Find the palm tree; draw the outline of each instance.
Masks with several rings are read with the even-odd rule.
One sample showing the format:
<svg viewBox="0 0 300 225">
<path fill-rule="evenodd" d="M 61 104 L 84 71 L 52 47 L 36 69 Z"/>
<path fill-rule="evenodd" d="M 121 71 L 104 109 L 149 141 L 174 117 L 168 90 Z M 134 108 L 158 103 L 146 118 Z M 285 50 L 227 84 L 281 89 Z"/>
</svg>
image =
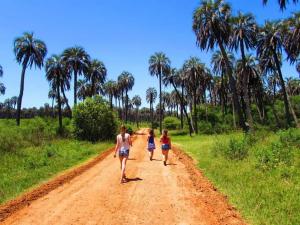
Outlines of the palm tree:
<svg viewBox="0 0 300 225">
<path fill-rule="evenodd" d="M 62 55 L 64 61 L 69 71 L 74 74 L 74 105 L 78 104 L 77 103 L 77 95 L 78 89 L 77 91 L 78 79 L 78 75 L 82 75 L 83 74 L 87 75 L 89 71 L 90 59 L 90 57 L 86 51 L 81 47 L 76 46 L 76 47 L 69 48 L 64 51 Z"/>
<path fill-rule="evenodd" d="M 223 114 L 224 116 L 227 111 L 227 106 L 226 102 L 227 96 L 226 90 L 227 78 L 227 73 L 228 69 L 227 68 L 227 64 L 225 59 L 220 51 L 216 51 L 213 55 L 211 61 L 213 72 L 221 76 L 221 80 L 220 87 L 219 92 L 220 90 L 220 100 Z M 235 59 L 233 54 L 229 52 L 227 55 L 229 61 L 229 65 L 232 69 L 233 68 L 235 63 Z"/>
<path fill-rule="evenodd" d="M 289 101 L 282 73 L 281 68 L 280 56 L 282 52 L 283 38 L 281 32 L 281 24 L 277 22 L 266 22 L 263 28 L 261 28 L 261 32 L 258 34 L 257 41 L 257 54 L 260 61 L 261 66 L 265 71 L 266 73 L 271 72 L 277 72 L 282 90 L 283 94 L 283 98 L 285 107 L 285 111 L 287 124 L 289 127 L 291 124 L 291 117 L 289 107 Z"/>
<path fill-rule="evenodd" d="M 0 95 L 4 95 L 5 93 L 6 88 L 5 87 L 3 83 L 0 83 Z M 0 66 L 0 77 L 4 76 L 3 75 L 3 69 L 1 65 Z"/>
<path fill-rule="evenodd" d="M 176 92 L 178 97 L 179 97 L 181 104 L 181 114 L 185 114 L 189 127 L 190 136 L 191 136 L 193 132 L 193 128 L 191 120 L 189 116 L 185 107 L 184 91 L 185 83 L 186 83 L 185 78 L 185 74 L 184 69 L 182 69 L 178 71 L 175 70 L 177 69 L 171 69 L 169 73 L 168 73 L 164 76 L 163 81 L 164 85 L 167 86 L 170 84 L 171 84 Z M 176 84 L 180 85 L 181 87 L 181 95 L 179 92 Z M 181 127 L 183 130 L 183 118 L 181 118 Z"/>
<path fill-rule="evenodd" d="M 157 97 L 157 92 L 155 88 L 148 88 L 146 91 L 146 100 L 149 104 L 150 102 L 150 111 L 151 123 L 152 125 L 151 124 L 152 129 L 154 128 L 153 121 L 153 104 L 155 101 Z"/>
<path fill-rule="evenodd" d="M 110 80 L 105 83 L 104 84 L 104 92 L 108 95 L 110 104 L 110 108 L 112 109 L 113 107 L 112 100 L 115 92 L 115 88 L 116 82 L 112 80 Z"/>
<path fill-rule="evenodd" d="M 139 108 L 141 105 L 141 97 L 137 95 L 135 95 L 132 99 L 133 106 L 134 104 L 136 108 L 136 120 L 137 126 L 139 129 Z"/>
<path fill-rule="evenodd" d="M 51 88 L 48 93 L 48 98 L 51 99 L 52 99 L 52 116 L 54 119 L 55 115 L 54 106 L 54 101 L 56 98 L 56 90 L 54 90 Z"/>
<path fill-rule="evenodd" d="M 96 59 L 91 61 L 88 73 L 87 74 L 87 78 L 91 83 L 91 90 L 90 97 L 91 97 L 97 94 L 101 89 L 101 85 L 103 85 L 105 81 L 107 73 L 106 67 L 105 67 L 104 63 Z"/>
<path fill-rule="evenodd" d="M 284 27 L 283 31 L 284 35 L 284 47 L 287 54 L 289 60 L 291 64 L 294 64 L 295 62 L 299 63 L 300 47 L 299 43 L 300 41 L 300 12 L 298 12 L 293 14 L 291 18 L 289 18 L 283 23 Z"/>
<path fill-rule="evenodd" d="M 16 58 L 17 62 L 22 65 L 22 69 L 20 87 L 20 91 L 18 99 L 17 110 L 17 116 L 16 120 L 18 127 L 20 124 L 21 108 L 24 89 L 25 72 L 26 72 L 27 67 L 32 68 L 33 64 L 34 65 L 40 69 L 43 65 L 44 61 L 44 59 L 47 53 L 47 49 L 45 43 L 42 41 L 34 37 L 33 33 L 24 33 L 23 36 L 16 38 L 14 42 L 14 51 Z"/>
<path fill-rule="evenodd" d="M 191 57 L 190 59 L 185 61 L 183 67 L 184 70 L 186 75 L 185 79 L 186 81 L 186 85 L 189 86 L 189 90 L 191 90 L 192 94 L 193 101 L 194 115 L 193 114 L 194 120 L 194 126 L 196 134 L 198 134 L 198 121 L 197 98 L 197 91 L 200 85 L 200 82 L 203 78 L 205 71 L 205 67 L 203 63 L 201 63 L 199 58 L 195 57 Z"/>
<path fill-rule="evenodd" d="M 149 62 L 149 71 L 151 76 L 157 76 L 159 79 L 159 98 L 160 104 L 159 102 L 160 108 L 159 106 L 160 114 L 159 112 L 160 120 L 160 133 L 162 133 L 162 95 L 161 88 L 162 76 L 166 75 L 169 73 L 170 69 L 170 65 L 171 63 L 169 59 L 165 54 L 161 52 L 158 52 L 156 53 L 150 57 Z"/>
<path fill-rule="evenodd" d="M 231 7 L 222 0 L 202 0 L 200 7 L 195 10 L 193 18 L 193 29 L 196 35 L 198 45 L 202 50 L 207 49 L 213 49 L 215 45 L 218 45 L 224 58 L 226 65 L 227 74 L 229 78 L 229 83 L 230 87 L 233 97 L 233 101 L 234 107 L 238 115 L 239 119 L 239 124 L 246 132 L 247 128 L 241 110 L 236 88 L 236 81 L 233 75 L 233 70 L 230 65 L 230 61 L 226 52 L 225 48 L 229 43 L 231 28 L 229 21 L 231 14 Z"/>
<path fill-rule="evenodd" d="M 239 70 L 241 78 L 242 90 L 243 96 L 245 103 L 246 113 L 249 125 L 252 130 L 253 126 L 253 116 L 252 118 L 250 103 L 248 89 L 249 79 L 249 75 L 246 71 L 246 59 L 245 50 L 253 49 L 255 46 L 257 29 L 256 28 L 257 26 L 253 14 L 245 14 L 239 13 L 238 16 L 232 19 L 232 33 L 230 37 L 230 45 L 231 49 L 235 49 L 237 52 L 239 48 L 240 49 L 242 60 L 242 64 L 243 70 Z"/>
<path fill-rule="evenodd" d="M 91 92 L 91 86 L 86 80 L 80 79 L 79 81 L 78 79 L 77 86 L 77 93 L 78 99 L 83 101 L 92 94 L 90 94 Z"/>
<path fill-rule="evenodd" d="M 52 55 L 48 60 L 47 58 L 45 70 L 46 70 L 46 77 L 52 88 L 53 91 L 55 89 L 58 106 L 59 123 L 59 127 L 60 133 L 62 130 L 62 113 L 61 104 L 62 104 L 61 100 L 62 100 L 60 95 L 61 87 L 64 81 L 64 76 L 65 70 L 64 66 L 62 62 L 62 58 L 61 57 L 56 55 Z"/>
<path fill-rule="evenodd" d="M 11 100 L 11 104 L 15 110 L 16 104 L 17 106 L 18 97 L 17 96 L 13 96 L 12 98 L 11 96 L 10 102 Z"/>
<path fill-rule="evenodd" d="M 286 8 L 286 6 L 289 1 L 290 0 L 278 0 L 278 4 L 279 4 L 281 10 L 287 9 Z M 263 0 L 263 3 L 264 5 L 267 4 L 268 0 Z M 299 0 L 292 0 L 295 5 Z"/>
</svg>

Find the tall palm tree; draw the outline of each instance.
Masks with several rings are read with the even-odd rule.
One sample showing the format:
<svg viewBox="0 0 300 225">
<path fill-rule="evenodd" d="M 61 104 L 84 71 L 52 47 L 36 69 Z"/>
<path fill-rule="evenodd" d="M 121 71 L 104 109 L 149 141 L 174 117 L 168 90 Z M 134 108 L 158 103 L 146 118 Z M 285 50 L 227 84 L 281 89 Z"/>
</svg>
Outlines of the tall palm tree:
<svg viewBox="0 0 300 225">
<path fill-rule="evenodd" d="M 154 128 L 153 121 L 153 104 L 155 101 L 157 97 L 157 92 L 155 88 L 148 88 L 146 91 L 146 100 L 150 105 L 150 112 L 151 122 L 152 126 L 151 124 L 152 129 Z"/>
<path fill-rule="evenodd" d="M 119 80 L 124 92 L 125 92 L 125 121 L 127 124 L 128 110 L 128 104 L 129 100 L 128 95 L 128 91 L 132 90 L 134 83 L 134 79 L 133 75 L 129 72 L 125 71 L 123 71 L 120 75 L 118 79 Z"/>
<path fill-rule="evenodd" d="M 16 120 L 18 127 L 20 124 L 21 108 L 23 96 L 24 88 L 25 73 L 27 68 L 32 68 L 33 65 L 39 68 L 39 69 L 43 66 L 44 62 L 44 59 L 47 53 L 47 48 L 44 42 L 34 37 L 33 33 L 29 33 L 25 32 L 22 37 L 17 37 L 14 41 L 14 51 L 16 58 L 17 62 L 22 65 L 22 69 L 20 87 L 20 91 L 18 99 L 17 110 L 17 116 Z"/>
<path fill-rule="evenodd" d="M 100 92 L 101 88 L 101 85 L 103 85 L 106 79 L 107 71 L 106 67 L 105 67 L 104 63 L 98 60 L 95 59 L 91 61 L 88 73 L 87 74 L 87 78 L 91 83 L 91 97 L 95 95 Z"/>
<path fill-rule="evenodd" d="M 289 4 L 289 0 L 278 0 L 278 3 L 281 9 L 282 10 L 286 9 L 286 6 L 288 2 Z M 268 0 L 263 0 L 263 3 L 264 5 L 267 4 Z M 299 0 L 292 0 L 295 5 Z"/>
<path fill-rule="evenodd" d="M 248 89 L 249 79 L 249 75 L 246 71 L 246 55 L 245 51 L 254 48 L 256 40 L 257 26 L 253 14 L 245 14 L 239 13 L 237 17 L 233 17 L 232 22 L 232 33 L 230 37 L 230 45 L 231 49 L 235 49 L 236 51 L 240 50 L 241 53 L 243 70 L 239 70 L 241 78 L 243 98 L 244 98 L 247 118 L 250 128 L 253 128 L 253 116 L 252 118 L 250 103 Z"/>
<path fill-rule="evenodd" d="M 75 46 L 76 47 L 69 48 L 64 51 L 62 55 L 63 59 L 63 60 L 66 64 L 68 70 L 74 74 L 74 105 L 78 104 L 77 103 L 77 95 L 78 89 L 77 91 L 78 79 L 78 75 L 82 75 L 83 74 L 87 75 L 88 73 L 90 62 L 90 57 L 86 51 L 81 47 Z"/>
<path fill-rule="evenodd" d="M 112 80 L 110 80 L 105 83 L 104 84 L 104 92 L 108 95 L 110 104 L 110 107 L 112 110 L 113 106 L 112 101 L 115 91 L 115 84 L 116 82 Z"/>
<path fill-rule="evenodd" d="M 54 105 L 54 101 L 56 98 L 56 90 L 54 90 L 51 88 L 48 93 L 48 98 L 51 99 L 52 99 L 52 117 L 55 117 Z"/>
<path fill-rule="evenodd" d="M 197 100 L 197 91 L 200 85 L 200 81 L 203 79 L 205 71 L 205 67 L 203 63 L 201 63 L 199 58 L 195 57 L 191 57 L 190 59 L 185 61 L 183 67 L 184 70 L 186 75 L 185 79 L 188 86 L 192 93 L 193 103 L 194 112 L 193 116 L 194 126 L 196 134 L 198 134 L 198 119 Z"/>
<path fill-rule="evenodd" d="M 160 133 L 162 133 L 162 91 L 161 93 L 162 76 L 166 75 L 169 73 L 170 69 L 170 65 L 171 63 L 169 58 L 162 52 L 158 52 L 156 53 L 150 57 L 149 62 L 149 71 L 151 76 L 157 76 L 159 79 L 159 101 L 160 108 L 159 106 L 160 114 L 159 112 L 160 124 Z"/>
<path fill-rule="evenodd" d="M 91 86 L 86 80 L 80 79 L 79 81 L 78 79 L 77 86 L 77 95 L 78 99 L 83 101 L 92 94 L 90 94 L 91 92 Z"/>
<path fill-rule="evenodd" d="M 228 68 L 227 67 L 227 63 L 223 55 L 220 51 L 216 51 L 213 55 L 211 61 L 213 72 L 221 76 L 221 80 L 220 87 L 219 92 L 220 90 L 220 101 L 222 109 L 223 114 L 224 116 L 227 111 L 226 96 L 227 93 L 226 93 L 227 75 Z M 227 55 L 229 63 L 230 68 L 234 68 L 235 60 L 234 56 L 232 53 L 228 52 Z"/>
<path fill-rule="evenodd" d="M 5 93 L 6 88 L 5 87 L 3 83 L 0 83 L 0 95 L 4 95 Z M 0 66 L 0 77 L 4 76 L 3 75 L 3 69 L 1 65 Z"/>
<path fill-rule="evenodd" d="M 62 130 L 62 112 L 61 105 L 62 105 L 60 92 L 61 90 L 61 86 L 64 81 L 64 76 L 65 70 L 61 57 L 56 55 L 52 55 L 48 60 L 47 58 L 45 70 L 46 70 L 46 77 L 52 88 L 56 92 L 56 96 L 58 105 L 59 125 L 60 133 Z"/>
<path fill-rule="evenodd" d="M 229 79 L 229 83 L 230 87 L 233 97 L 233 101 L 234 107 L 238 115 L 239 119 L 239 123 L 242 128 L 246 131 L 247 129 L 244 118 L 242 114 L 241 108 L 238 97 L 236 87 L 236 81 L 233 75 L 233 70 L 230 64 L 227 53 L 225 48 L 229 43 L 231 28 L 229 21 L 231 14 L 231 7 L 222 0 L 202 0 L 200 7 L 195 10 L 193 18 L 193 29 L 196 35 L 197 41 L 198 46 L 202 49 L 213 49 L 217 45 L 218 45 L 227 65 L 226 68 Z"/>
<path fill-rule="evenodd" d="M 12 98 L 11 96 L 10 102 L 11 100 L 11 104 L 15 110 L 16 104 L 17 106 L 18 97 L 17 96 L 13 96 Z"/>
<path fill-rule="evenodd" d="M 300 43 L 300 12 L 296 12 L 298 13 L 293 13 L 292 17 L 287 19 L 283 24 L 284 30 L 283 28 L 284 38 L 284 47 L 288 57 L 289 62 L 292 64 L 296 62 L 298 63 L 299 62 L 300 48 L 299 41 Z"/>
<path fill-rule="evenodd" d="M 171 69 L 169 73 L 166 73 L 166 74 L 163 79 L 163 82 L 165 86 L 169 86 L 167 85 L 171 84 L 176 92 L 178 97 L 179 97 L 181 104 L 181 114 L 185 114 L 189 127 L 190 137 L 192 134 L 194 129 L 193 128 L 191 120 L 189 116 L 185 107 L 184 90 L 186 84 L 185 77 L 185 73 L 184 69 L 179 69 L 181 70 L 176 71 L 176 69 Z M 179 92 L 177 88 L 177 84 L 181 86 L 181 95 Z M 181 118 L 181 127 L 183 130 L 183 118 Z"/>
<path fill-rule="evenodd" d="M 139 129 L 139 108 L 141 105 L 141 97 L 137 95 L 135 95 L 132 99 L 133 106 L 134 104 L 136 108 L 136 120 L 137 126 Z"/>
<path fill-rule="evenodd" d="M 281 65 L 280 56 L 282 52 L 283 38 L 281 31 L 281 24 L 277 22 L 266 22 L 263 28 L 261 28 L 261 32 L 258 34 L 257 41 L 257 54 L 260 61 L 261 66 L 265 71 L 266 73 L 270 72 L 274 72 L 278 73 L 279 79 L 283 94 L 283 98 L 285 107 L 285 111 L 287 124 L 289 127 L 291 124 L 291 116 L 289 108 L 289 101 L 281 69 Z"/>
</svg>

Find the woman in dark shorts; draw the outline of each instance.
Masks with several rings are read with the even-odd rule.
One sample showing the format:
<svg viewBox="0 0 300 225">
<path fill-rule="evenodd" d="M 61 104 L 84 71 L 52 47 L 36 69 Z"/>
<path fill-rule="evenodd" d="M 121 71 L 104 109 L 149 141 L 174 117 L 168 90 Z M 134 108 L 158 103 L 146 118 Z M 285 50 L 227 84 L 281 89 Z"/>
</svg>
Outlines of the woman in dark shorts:
<svg viewBox="0 0 300 225">
<path fill-rule="evenodd" d="M 167 164 L 169 150 L 171 149 L 171 140 L 169 136 L 168 138 L 168 132 L 165 128 L 165 130 L 163 130 L 163 133 L 160 139 L 162 152 L 163 158 L 163 163 L 165 167 Z"/>
<path fill-rule="evenodd" d="M 127 182 L 126 174 L 125 174 L 127 159 L 128 161 L 130 147 L 132 144 L 130 136 L 127 132 L 126 134 L 126 128 L 123 124 L 123 126 L 121 126 L 121 132 L 118 136 L 117 134 L 117 141 L 115 149 L 114 157 L 116 157 L 116 153 L 119 152 L 119 157 L 121 168 L 121 183 L 123 183 Z"/>
</svg>

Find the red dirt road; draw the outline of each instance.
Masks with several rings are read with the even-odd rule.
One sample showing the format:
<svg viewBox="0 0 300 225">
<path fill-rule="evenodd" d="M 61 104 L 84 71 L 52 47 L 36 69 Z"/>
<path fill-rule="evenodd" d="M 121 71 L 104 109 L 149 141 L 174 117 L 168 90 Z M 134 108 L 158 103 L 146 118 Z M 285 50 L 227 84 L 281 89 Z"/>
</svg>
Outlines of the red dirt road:
<svg viewBox="0 0 300 225">
<path fill-rule="evenodd" d="M 168 167 L 163 166 L 160 151 L 156 149 L 154 157 L 156 160 L 150 162 L 146 150 L 146 135 L 138 135 L 130 152 L 130 159 L 127 165 L 127 176 L 132 180 L 125 184 L 119 184 L 120 174 L 119 160 L 112 157 L 112 153 L 98 163 L 69 182 L 63 184 L 37 200 L 33 201 L 4 220 L 1 224 L 8 225 L 51 225 L 55 224 L 64 225 L 85 225 L 104 224 L 115 225 L 132 224 L 171 225 L 176 224 L 180 225 L 191 224 L 199 225 L 232 224 L 245 224 L 233 208 L 229 206 L 225 197 L 218 193 L 194 166 L 190 158 L 178 150 L 171 151 Z"/>
</svg>

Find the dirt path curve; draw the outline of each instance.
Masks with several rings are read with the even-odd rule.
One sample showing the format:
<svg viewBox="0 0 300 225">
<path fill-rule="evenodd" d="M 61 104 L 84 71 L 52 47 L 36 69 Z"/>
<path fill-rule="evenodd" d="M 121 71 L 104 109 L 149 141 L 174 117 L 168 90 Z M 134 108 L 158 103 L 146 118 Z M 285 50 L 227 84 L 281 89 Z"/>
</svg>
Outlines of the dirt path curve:
<svg viewBox="0 0 300 225">
<path fill-rule="evenodd" d="M 201 174 L 195 175 L 184 161 L 186 156 L 170 153 L 170 161 L 167 167 L 163 166 L 161 159 L 160 151 L 156 150 L 154 157 L 155 161 L 150 162 L 146 150 L 146 135 L 138 135 L 131 150 L 127 170 L 127 176 L 132 180 L 124 185 L 119 183 L 120 172 L 118 159 L 114 159 L 112 154 L 108 155 L 105 159 L 69 182 L 64 184 L 15 213 L 6 219 L 2 224 L 7 225 L 11 224 L 20 225 L 51 225 L 55 224 L 62 225 L 70 224 L 79 225 L 107 224 L 112 225 L 135 224 L 168 225 L 178 224 L 182 225 L 189 224 L 201 225 L 206 224 L 210 225 L 221 224 L 244 224 L 237 213 L 226 203 L 226 199 L 216 192 L 206 180 L 198 181 L 196 176 L 202 176 Z"/>
</svg>

